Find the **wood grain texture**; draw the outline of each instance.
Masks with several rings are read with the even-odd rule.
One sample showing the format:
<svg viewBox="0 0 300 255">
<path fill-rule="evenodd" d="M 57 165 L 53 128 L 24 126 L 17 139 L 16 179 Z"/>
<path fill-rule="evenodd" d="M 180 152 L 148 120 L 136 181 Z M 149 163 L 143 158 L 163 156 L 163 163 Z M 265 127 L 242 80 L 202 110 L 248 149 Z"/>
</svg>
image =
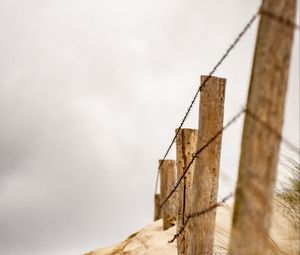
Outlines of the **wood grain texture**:
<svg viewBox="0 0 300 255">
<path fill-rule="evenodd" d="M 249 255 L 268 254 L 269 245 L 270 241 L 268 237 L 270 228 L 274 188 L 277 172 L 278 155 L 280 147 L 280 142 L 277 137 L 272 134 L 248 114 L 246 114 L 242 140 L 238 180 L 234 210 L 229 255 Z M 291 27 L 282 24 L 276 20 L 264 15 L 262 15 L 260 20 L 248 97 L 247 108 L 281 135 L 284 113 L 285 98 L 287 86 L 289 67 L 292 44 L 294 31 Z M 295 19 L 296 5 L 296 0 L 264 0 L 262 9 L 292 21 Z"/>
<path fill-rule="evenodd" d="M 177 136 L 176 141 L 176 154 L 177 176 L 177 182 L 181 176 L 182 176 L 193 156 L 196 151 L 197 142 L 198 130 L 194 129 L 180 129 Z M 193 179 L 194 167 L 193 163 L 178 188 L 177 202 L 178 206 L 177 227 L 177 232 L 181 229 L 187 217 L 191 212 L 191 199 Z M 177 245 L 178 255 L 183 255 L 187 253 L 187 245 L 190 238 L 190 229 L 187 227 L 177 239 Z"/>
<path fill-rule="evenodd" d="M 156 221 L 160 219 L 161 219 L 162 215 L 161 217 L 161 211 L 160 207 L 161 201 L 160 196 L 161 198 L 160 194 L 155 194 L 154 201 L 154 221 Z"/>
<path fill-rule="evenodd" d="M 192 212 L 201 211 L 210 207 L 216 203 L 217 201 L 219 170 L 222 137 L 221 135 L 211 143 L 205 150 L 200 153 L 196 159 L 193 181 L 192 196 Z M 222 129 L 223 125 L 224 106 L 225 88 L 226 80 L 221 78 L 211 77 L 201 91 L 199 115 L 197 150 L 198 150 L 210 140 L 216 133 Z M 188 244 L 188 255 L 212 255 L 213 251 L 214 231 L 215 227 L 216 209 L 198 217 L 191 219 L 190 226 L 193 229 L 190 244 Z M 206 79 L 206 75 L 201 77 L 201 82 Z"/>
<path fill-rule="evenodd" d="M 160 167 L 160 187 L 161 201 L 164 201 L 174 187 L 176 183 L 176 164 L 175 160 L 163 160 L 162 164 L 160 159 L 159 163 Z M 164 205 L 161 209 L 162 216 L 163 220 L 163 229 L 166 230 L 176 224 L 177 210 L 177 202 L 176 191 Z"/>
</svg>

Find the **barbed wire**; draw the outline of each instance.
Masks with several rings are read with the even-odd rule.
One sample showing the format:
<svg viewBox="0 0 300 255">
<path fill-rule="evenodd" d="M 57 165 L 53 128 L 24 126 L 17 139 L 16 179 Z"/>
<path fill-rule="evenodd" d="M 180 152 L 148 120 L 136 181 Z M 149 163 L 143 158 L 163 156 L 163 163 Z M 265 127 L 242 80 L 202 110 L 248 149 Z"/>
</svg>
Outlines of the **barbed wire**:
<svg viewBox="0 0 300 255">
<path fill-rule="evenodd" d="M 274 20 L 275 20 L 283 25 L 290 27 L 296 30 L 300 30 L 300 26 L 294 22 L 290 20 L 286 19 L 281 16 L 279 16 L 269 11 L 262 8 L 261 7 L 260 14 L 263 15 L 264 15 Z"/>
<path fill-rule="evenodd" d="M 193 152 L 192 158 L 184 171 L 182 175 L 177 182 L 174 187 L 168 195 L 161 204 L 160 207 L 161 209 L 175 192 L 184 178 L 194 161 L 201 152 L 203 151 L 213 142 L 229 127 L 236 122 L 239 118 L 244 113 L 248 114 L 252 119 L 259 123 L 267 130 L 288 147 L 295 152 L 299 154 L 300 154 L 300 149 L 297 147 L 291 142 L 280 134 L 273 128 L 264 121 L 258 116 L 245 107 L 236 114 L 226 125 L 212 136 L 199 150 L 194 153 Z"/>
<path fill-rule="evenodd" d="M 176 130 L 175 136 L 173 138 L 170 144 L 159 165 L 156 177 L 155 188 L 155 194 L 158 188 L 159 174 L 159 170 L 164 162 L 172 147 L 175 142 L 178 135 L 179 131 L 182 127 L 188 117 L 191 110 L 199 94 L 205 86 L 212 76 L 223 62 L 228 56 L 251 26 L 259 15 L 265 15 L 277 21 L 286 26 L 292 27 L 296 30 L 300 30 L 300 26 L 294 22 L 277 15 L 269 11 L 264 9 L 260 6 L 258 10 L 251 18 L 226 51 L 217 63 L 210 72 L 209 74 L 200 85 L 189 106 L 179 126 Z M 289 147 L 293 150 L 299 153 L 299 149 L 297 148 L 291 143 L 281 137 L 283 142 Z"/>
<path fill-rule="evenodd" d="M 181 227 L 180 229 L 173 237 L 169 242 L 170 243 L 174 242 L 183 232 L 185 229 L 190 219 L 194 218 L 207 213 L 218 207 L 222 205 L 229 199 L 234 196 L 234 193 L 230 193 L 229 195 L 225 197 L 219 202 L 214 204 L 208 208 L 205 209 L 200 211 L 194 212 L 188 215 L 184 223 Z"/>
<path fill-rule="evenodd" d="M 300 150 L 287 139 L 280 134 L 273 128 L 264 121 L 262 119 L 247 108 L 245 108 L 241 111 L 225 126 L 224 127 L 222 132 L 224 131 L 226 127 L 228 127 L 234 123 L 239 117 L 243 113 L 244 113 L 249 116 L 255 121 L 261 125 L 264 128 L 271 133 L 278 139 L 292 150 L 300 154 Z M 200 211 L 190 213 L 179 230 L 173 237 L 169 242 L 173 242 L 182 234 L 191 218 L 194 218 L 209 212 L 214 209 L 226 203 L 226 201 L 230 198 L 234 196 L 234 193 L 232 193 L 227 196 L 223 198 L 220 202 L 214 204 L 208 208 Z M 175 191 L 179 185 L 180 181 L 183 179 L 185 174 L 187 173 L 188 169 L 193 162 L 192 162 L 197 156 L 193 157 L 187 168 L 167 198 L 161 206 L 165 203 L 166 203 L 169 198 Z M 202 147 L 200 150 L 195 153 L 195 154 L 199 154 Z M 214 136 L 215 138 L 217 134 L 220 135 L 220 132 L 219 132 Z"/>
<path fill-rule="evenodd" d="M 217 132 L 209 139 L 207 143 L 206 143 L 197 151 L 192 155 L 192 158 L 184 171 L 182 175 L 177 182 L 174 187 L 168 195 L 161 204 L 160 207 L 161 209 L 169 199 L 172 196 L 179 186 L 181 182 L 184 178 L 194 161 L 197 156 L 203 151 L 213 142 L 229 127 L 239 119 L 245 111 L 245 108 L 244 108 L 238 112 L 224 127 Z"/>
<path fill-rule="evenodd" d="M 175 136 L 173 138 L 165 154 L 164 155 L 158 168 L 156 179 L 155 188 L 155 193 L 157 192 L 159 176 L 159 170 L 170 151 L 177 138 L 179 131 L 182 127 L 188 117 L 191 110 L 200 92 L 211 78 L 212 76 L 223 62 L 228 56 L 230 53 L 236 46 L 241 39 L 249 29 L 254 22 L 258 16 L 260 11 L 260 7 L 259 10 L 254 14 L 241 31 L 230 46 L 229 47 L 222 56 L 217 63 L 210 72 L 208 76 L 205 79 L 200 85 L 196 92 L 179 126 L 176 130 Z"/>
<path fill-rule="evenodd" d="M 203 89 L 212 76 L 223 62 L 228 56 L 251 26 L 259 15 L 265 15 L 279 22 L 284 25 L 294 28 L 296 30 L 300 30 L 300 26 L 292 21 L 276 15 L 275 14 L 261 8 L 254 14 L 223 55 L 204 80 L 200 85 L 189 106 L 179 126 L 176 130 L 175 136 L 173 138 L 163 158 L 160 162 L 157 173 L 155 188 L 155 193 L 156 193 L 158 184 L 159 174 L 159 170 L 163 164 L 172 147 L 175 142 L 180 130 L 188 117 L 191 110 L 199 94 Z M 245 113 L 267 130 L 288 147 L 293 151 L 300 154 L 300 150 L 294 144 L 284 137 L 267 123 L 254 113 L 247 108 L 244 108 L 236 114 L 228 123 L 213 136 L 197 151 L 193 154 L 191 160 L 184 171 L 182 175 L 178 180 L 174 187 L 168 195 L 161 204 L 159 208 L 162 208 L 170 198 L 174 194 L 190 168 L 197 156 L 203 151 L 213 142 L 229 127 L 234 123 Z M 187 215 L 186 219 L 183 224 L 179 230 L 169 242 L 173 242 L 182 234 L 186 227 L 189 221 L 193 218 L 198 217 L 209 212 L 226 203 L 227 200 L 234 196 L 234 193 L 232 193 L 227 196 L 223 198 L 220 202 L 214 204 L 208 208 L 200 211 L 193 212 Z"/>
</svg>

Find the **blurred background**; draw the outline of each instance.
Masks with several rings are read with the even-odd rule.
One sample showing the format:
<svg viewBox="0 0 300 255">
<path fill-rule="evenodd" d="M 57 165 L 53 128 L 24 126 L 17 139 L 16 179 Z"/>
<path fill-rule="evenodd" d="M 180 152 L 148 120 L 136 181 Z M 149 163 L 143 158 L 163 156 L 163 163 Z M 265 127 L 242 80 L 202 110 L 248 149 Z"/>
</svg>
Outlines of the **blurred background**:
<svg viewBox="0 0 300 255">
<path fill-rule="evenodd" d="M 8 255 L 62 255 L 81 254 L 95 248 L 110 245 L 123 239 L 153 220 L 153 198 L 158 159 L 162 158 L 186 110 L 200 83 L 200 75 L 207 75 L 260 5 L 259 0 L 249 1 L 228 0 L 224 1 L 168 0 L 163 1 L 113 0 L 51 0 L 0 0 L 0 220 L 0 253 Z M 258 21 L 256 21 L 215 75 L 227 79 L 225 106 L 225 122 L 231 118 L 246 102 Z M 299 147 L 299 32 L 295 31 L 284 125 L 284 136 Z M 233 190 L 237 174 L 242 122 L 242 118 L 223 134 L 219 198 L 223 197 Z M 290 158 L 298 160 L 298 156 L 282 144 L 279 176 L 284 177 L 284 163 Z M 184 127 L 197 128 L 198 101 Z M 169 156 L 175 158 L 174 148 Z"/>
</svg>

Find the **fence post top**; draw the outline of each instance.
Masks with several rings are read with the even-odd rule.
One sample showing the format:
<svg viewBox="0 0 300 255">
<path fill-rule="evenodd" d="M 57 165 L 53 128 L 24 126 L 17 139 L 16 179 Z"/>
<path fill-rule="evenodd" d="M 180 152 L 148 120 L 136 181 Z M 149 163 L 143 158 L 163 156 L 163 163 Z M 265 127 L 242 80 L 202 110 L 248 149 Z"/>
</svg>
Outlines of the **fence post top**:
<svg viewBox="0 0 300 255">
<path fill-rule="evenodd" d="M 165 160 L 160 159 L 159 162 L 160 165 L 162 162 L 167 163 L 172 163 L 170 164 L 177 162 L 173 159 L 163 159 Z"/>
<path fill-rule="evenodd" d="M 178 133 L 183 132 L 198 132 L 198 129 L 186 128 L 179 128 L 175 129 L 176 134 L 178 131 Z"/>
<path fill-rule="evenodd" d="M 216 80 L 220 80 L 224 82 L 226 82 L 226 78 L 219 77 L 210 75 L 201 75 L 200 78 L 201 80 L 208 79 Z"/>
</svg>

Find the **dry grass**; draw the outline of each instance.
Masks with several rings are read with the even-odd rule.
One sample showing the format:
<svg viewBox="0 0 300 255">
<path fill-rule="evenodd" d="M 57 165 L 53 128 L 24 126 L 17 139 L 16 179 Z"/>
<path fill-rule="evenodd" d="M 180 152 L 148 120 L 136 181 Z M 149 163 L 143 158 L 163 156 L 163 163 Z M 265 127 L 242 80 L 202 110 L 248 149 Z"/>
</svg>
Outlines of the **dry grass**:
<svg viewBox="0 0 300 255">
<path fill-rule="evenodd" d="M 288 180 L 286 183 L 282 184 L 282 188 L 281 190 L 277 192 L 277 196 L 281 202 L 279 203 L 283 208 L 283 210 L 286 216 L 289 220 L 294 229 L 297 230 L 300 228 L 300 167 L 299 163 L 295 161 L 290 159 L 289 161 L 288 168 Z"/>
</svg>

